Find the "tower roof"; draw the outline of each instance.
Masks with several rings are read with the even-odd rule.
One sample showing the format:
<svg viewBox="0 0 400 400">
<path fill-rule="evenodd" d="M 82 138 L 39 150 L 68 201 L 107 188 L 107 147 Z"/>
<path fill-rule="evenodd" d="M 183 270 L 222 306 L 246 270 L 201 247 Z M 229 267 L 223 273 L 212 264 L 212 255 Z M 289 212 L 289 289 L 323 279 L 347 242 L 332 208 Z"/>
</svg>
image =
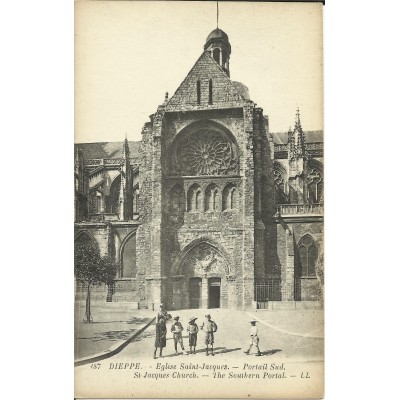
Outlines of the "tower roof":
<svg viewBox="0 0 400 400">
<path fill-rule="evenodd" d="M 229 53 L 231 49 L 231 45 L 230 45 L 228 36 L 225 32 L 218 28 L 216 28 L 207 36 L 206 43 L 204 47 L 205 51 L 207 49 L 209 45 L 213 43 L 217 43 L 224 42 L 227 47 L 228 45 L 229 51 Z"/>
<path fill-rule="evenodd" d="M 218 28 L 215 28 L 207 37 L 206 42 L 207 42 L 212 39 L 222 39 L 228 42 L 229 44 L 229 39 L 227 34 L 225 32 Z"/>
</svg>

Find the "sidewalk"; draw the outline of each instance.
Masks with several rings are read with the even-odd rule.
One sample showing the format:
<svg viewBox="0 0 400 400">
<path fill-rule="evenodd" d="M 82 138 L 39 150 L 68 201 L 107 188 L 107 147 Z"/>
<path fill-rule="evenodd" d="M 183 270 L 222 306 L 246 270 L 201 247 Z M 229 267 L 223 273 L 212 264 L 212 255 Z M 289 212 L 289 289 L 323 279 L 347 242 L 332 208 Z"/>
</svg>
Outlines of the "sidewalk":
<svg viewBox="0 0 400 400">
<path fill-rule="evenodd" d="M 92 323 L 84 323 L 83 320 L 85 312 L 85 301 L 80 301 L 75 304 L 75 327 L 74 331 L 75 343 L 75 360 L 93 356 L 112 349 L 131 338 L 135 333 L 147 325 L 155 317 L 155 312 L 147 310 L 134 310 L 131 303 L 100 303 L 94 302 L 91 306 L 93 321 Z"/>
</svg>

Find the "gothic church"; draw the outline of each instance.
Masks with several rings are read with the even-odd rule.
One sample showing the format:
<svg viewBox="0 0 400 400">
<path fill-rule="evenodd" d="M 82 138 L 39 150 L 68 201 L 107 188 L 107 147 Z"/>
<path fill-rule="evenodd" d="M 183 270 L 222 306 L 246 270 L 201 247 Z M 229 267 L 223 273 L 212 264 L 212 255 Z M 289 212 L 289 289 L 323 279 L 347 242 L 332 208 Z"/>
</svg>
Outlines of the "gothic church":
<svg viewBox="0 0 400 400">
<path fill-rule="evenodd" d="M 155 308 L 162 301 L 169 310 L 189 308 L 213 308 L 246 309 L 270 307 L 311 306 L 321 301 L 321 280 L 317 270 L 323 259 L 323 140 L 321 131 L 303 131 L 298 110 L 295 116 L 294 129 L 283 133 L 269 133 L 268 118 L 251 99 L 246 85 L 230 79 L 230 61 L 231 47 L 227 34 L 218 28 L 208 35 L 203 52 L 172 97 L 167 97 L 144 126 L 140 142 L 76 144 L 75 149 L 75 241 L 94 241 L 102 255 L 111 255 L 118 263 L 118 272 L 113 287 L 99 287 L 94 295 L 97 300 L 131 302 L 135 308 Z"/>
</svg>

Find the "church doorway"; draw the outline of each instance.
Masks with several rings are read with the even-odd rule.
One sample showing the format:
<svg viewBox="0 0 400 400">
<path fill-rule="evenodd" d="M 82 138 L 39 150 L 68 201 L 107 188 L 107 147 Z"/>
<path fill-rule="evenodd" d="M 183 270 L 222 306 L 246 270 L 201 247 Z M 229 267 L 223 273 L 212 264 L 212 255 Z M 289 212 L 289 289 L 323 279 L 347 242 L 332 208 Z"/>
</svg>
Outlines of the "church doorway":
<svg viewBox="0 0 400 400">
<path fill-rule="evenodd" d="M 227 308 L 231 305 L 236 304 L 235 283 L 230 272 L 229 265 L 225 256 L 215 245 L 206 241 L 199 241 L 201 242 L 190 245 L 189 250 L 184 251 L 183 255 L 176 263 L 173 267 L 171 273 L 172 283 L 168 288 L 171 292 L 171 309 L 188 309 Z M 230 297 L 230 303 L 228 297 Z"/>
<path fill-rule="evenodd" d="M 221 278 L 209 278 L 208 283 L 208 308 L 220 308 L 221 283 Z"/>
<path fill-rule="evenodd" d="M 189 283 L 189 290 L 190 308 L 198 309 L 201 307 L 202 279 L 200 278 L 190 278 Z"/>
</svg>

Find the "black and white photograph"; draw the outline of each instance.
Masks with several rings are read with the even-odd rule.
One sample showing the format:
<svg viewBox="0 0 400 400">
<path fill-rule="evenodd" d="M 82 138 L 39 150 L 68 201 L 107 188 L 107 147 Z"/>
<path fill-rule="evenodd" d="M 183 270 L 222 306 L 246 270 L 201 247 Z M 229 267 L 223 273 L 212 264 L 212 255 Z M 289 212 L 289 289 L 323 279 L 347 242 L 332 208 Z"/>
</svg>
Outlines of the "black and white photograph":
<svg viewBox="0 0 400 400">
<path fill-rule="evenodd" d="M 323 4 L 295 2 L 77 1 L 75 5 L 75 134 L 74 157 L 74 359 L 75 398 L 321 398 L 324 394 L 324 143 L 323 116 Z"/>
</svg>

